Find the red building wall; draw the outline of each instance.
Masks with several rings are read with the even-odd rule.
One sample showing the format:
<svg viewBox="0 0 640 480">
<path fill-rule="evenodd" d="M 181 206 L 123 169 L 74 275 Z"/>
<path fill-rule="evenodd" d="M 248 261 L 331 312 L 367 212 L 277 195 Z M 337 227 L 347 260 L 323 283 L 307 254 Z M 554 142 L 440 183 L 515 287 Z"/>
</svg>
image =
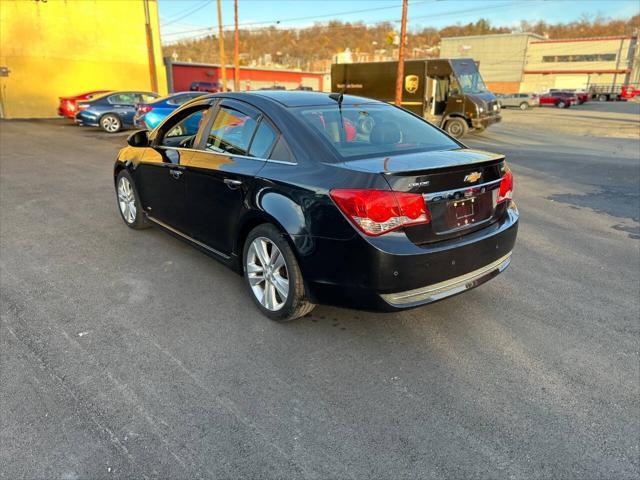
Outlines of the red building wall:
<svg viewBox="0 0 640 480">
<path fill-rule="evenodd" d="M 240 69 L 240 90 L 255 90 L 268 87 L 283 86 L 287 89 L 295 89 L 302 85 L 319 91 L 323 91 L 323 74 L 318 73 L 283 70 L 252 68 L 245 67 Z M 218 65 L 208 64 L 178 63 L 171 63 L 169 66 L 173 84 L 169 86 L 172 91 L 187 91 L 193 81 L 205 81 L 212 82 L 221 81 L 221 70 Z M 234 72 L 232 67 L 227 67 L 227 77 L 228 87 L 234 90 L 233 79 Z"/>
</svg>

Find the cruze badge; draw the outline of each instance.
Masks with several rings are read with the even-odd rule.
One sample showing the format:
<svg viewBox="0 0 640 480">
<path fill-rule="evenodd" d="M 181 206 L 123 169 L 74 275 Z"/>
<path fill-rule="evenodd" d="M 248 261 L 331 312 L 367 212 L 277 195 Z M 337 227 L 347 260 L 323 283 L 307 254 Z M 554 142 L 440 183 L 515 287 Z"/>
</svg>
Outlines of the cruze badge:
<svg viewBox="0 0 640 480">
<path fill-rule="evenodd" d="M 464 182 L 469 183 L 473 183 L 477 181 L 481 178 L 482 174 L 479 172 L 472 172 L 464 177 Z"/>
</svg>

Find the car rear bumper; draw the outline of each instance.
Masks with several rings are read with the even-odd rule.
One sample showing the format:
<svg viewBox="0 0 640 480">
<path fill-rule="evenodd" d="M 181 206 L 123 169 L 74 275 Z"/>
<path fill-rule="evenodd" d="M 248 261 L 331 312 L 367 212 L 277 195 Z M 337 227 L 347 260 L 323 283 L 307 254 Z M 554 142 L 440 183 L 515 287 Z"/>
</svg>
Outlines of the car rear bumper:
<svg viewBox="0 0 640 480">
<path fill-rule="evenodd" d="M 388 294 L 380 294 L 381 298 L 393 307 L 402 308 L 421 305 L 434 302 L 476 287 L 488 281 L 503 271 L 510 265 L 512 252 L 489 264 L 476 270 L 460 276 L 434 284 L 407 291 Z"/>
<path fill-rule="evenodd" d="M 81 111 L 75 115 L 74 119 L 75 123 L 81 126 L 90 126 L 95 127 L 99 126 L 99 120 L 98 116 L 85 111 Z"/>
<path fill-rule="evenodd" d="M 75 116 L 74 113 L 66 109 L 60 108 L 58 108 L 58 112 L 57 110 L 58 115 L 65 118 L 74 119 Z"/>
<path fill-rule="evenodd" d="M 390 311 L 414 307 L 434 302 L 479 286 L 505 270 L 509 265 L 517 234 L 519 214 L 513 203 L 501 220 L 485 228 L 457 238 L 423 246 L 415 245 L 400 231 L 394 239 L 378 237 L 376 245 L 358 235 L 351 240 L 343 241 L 318 238 L 298 244 L 301 239 L 295 239 L 298 248 L 301 267 L 313 299 L 317 302 L 365 309 Z M 300 254 L 306 250 L 311 254 Z"/>
</svg>

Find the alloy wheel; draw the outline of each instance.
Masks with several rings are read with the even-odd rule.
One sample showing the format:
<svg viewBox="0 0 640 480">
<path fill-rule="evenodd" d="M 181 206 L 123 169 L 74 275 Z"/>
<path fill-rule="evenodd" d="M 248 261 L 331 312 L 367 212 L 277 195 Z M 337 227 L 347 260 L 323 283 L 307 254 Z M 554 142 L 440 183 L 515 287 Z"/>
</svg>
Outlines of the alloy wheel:
<svg viewBox="0 0 640 480">
<path fill-rule="evenodd" d="M 263 237 L 257 237 L 251 244 L 247 252 L 246 261 L 246 273 L 253 293 L 262 306 L 271 311 L 280 310 L 284 305 L 289 294 L 289 276 L 284 256 L 278 247 L 270 239 Z"/>
<path fill-rule="evenodd" d="M 135 220 L 137 211 L 133 189 L 129 181 L 126 177 L 121 177 L 118 184 L 118 199 L 120 210 L 125 221 L 129 224 L 133 224 Z"/>
<path fill-rule="evenodd" d="M 108 132 L 113 133 L 118 131 L 120 127 L 120 123 L 118 119 L 115 117 L 110 115 L 103 118 L 101 123 L 104 130 Z"/>
</svg>

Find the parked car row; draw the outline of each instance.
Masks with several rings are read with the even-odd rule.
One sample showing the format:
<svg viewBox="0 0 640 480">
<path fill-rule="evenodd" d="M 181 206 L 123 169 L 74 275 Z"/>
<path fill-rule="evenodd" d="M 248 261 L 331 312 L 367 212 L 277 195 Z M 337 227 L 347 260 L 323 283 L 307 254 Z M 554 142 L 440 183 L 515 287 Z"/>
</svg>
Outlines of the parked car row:
<svg viewBox="0 0 640 480">
<path fill-rule="evenodd" d="M 542 94 L 526 93 L 495 94 L 502 108 L 512 107 L 526 110 L 535 106 L 554 106 L 558 108 L 568 108 L 574 105 L 580 105 L 592 99 L 596 99 L 599 101 L 606 101 L 614 99 L 619 100 L 630 100 L 637 96 L 640 96 L 640 86 L 636 85 L 619 85 L 617 86 L 591 86 L 589 90 L 571 89 L 551 89 L 547 92 Z"/>
<path fill-rule="evenodd" d="M 60 97 L 60 103 L 58 109 L 58 114 L 66 118 L 73 119 L 78 126 L 98 127 L 109 133 L 115 133 L 125 129 L 138 128 L 153 129 L 170 113 L 184 103 L 197 97 L 209 93 L 204 91 L 177 92 L 161 98 L 157 93 L 142 91 L 117 91 L 99 90 L 68 97 Z"/>
<path fill-rule="evenodd" d="M 524 111 L 532 107 L 543 106 L 553 106 L 559 108 L 568 108 L 574 105 L 580 105 L 588 100 L 588 95 L 586 92 L 573 90 L 559 90 L 553 89 L 543 94 L 527 93 L 497 94 L 498 100 L 502 108 L 514 107 Z"/>
<path fill-rule="evenodd" d="M 193 99 L 206 94 L 222 91 L 220 85 L 215 82 L 192 82 L 190 91 L 173 93 L 161 98 L 157 93 L 142 91 L 120 91 L 98 90 L 68 97 L 60 97 L 60 103 L 58 109 L 58 115 L 72 119 L 80 126 L 98 127 L 109 133 L 116 133 L 125 129 L 134 128 L 153 129 L 168 115 L 183 104 Z"/>
</svg>

